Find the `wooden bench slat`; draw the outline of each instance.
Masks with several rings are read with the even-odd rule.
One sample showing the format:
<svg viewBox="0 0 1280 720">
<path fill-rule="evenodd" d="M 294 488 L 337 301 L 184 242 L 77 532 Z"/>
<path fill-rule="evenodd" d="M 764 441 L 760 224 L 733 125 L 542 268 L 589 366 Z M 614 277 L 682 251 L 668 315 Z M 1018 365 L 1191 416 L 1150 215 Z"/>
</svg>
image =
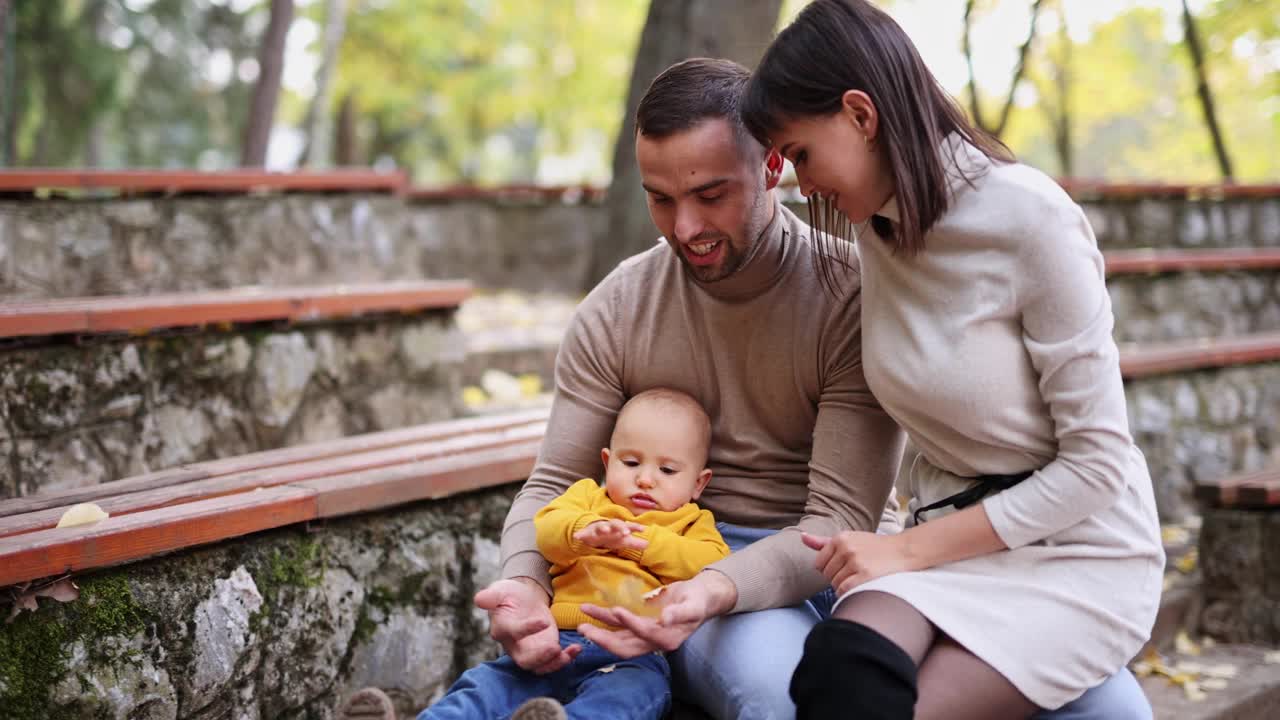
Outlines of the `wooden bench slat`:
<svg viewBox="0 0 1280 720">
<path fill-rule="evenodd" d="M 470 283 L 462 281 L 420 281 L 416 282 L 376 283 L 322 287 L 252 288 L 143 296 L 110 296 L 6 303 L 0 307 L 0 337 L 30 336 L 71 333 L 129 332 L 222 323 L 276 320 L 293 321 L 340 317 L 375 312 L 408 311 L 456 307 L 472 293 Z"/>
<path fill-rule="evenodd" d="M 1226 248 L 1211 250 L 1151 249 L 1108 251 L 1104 253 L 1107 276 L 1195 271 L 1213 272 L 1233 270 L 1280 269 L 1280 248 Z"/>
<path fill-rule="evenodd" d="M 96 503 L 112 517 L 216 497 L 251 492 L 259 488 L 276 486 L 315 478 L 376 468 L 409 464 L 450 455 L 540 440 L 545 430 L 545 423 L 537 423 L 487 432 L 464 434 L 442 439 L 241 472 L 165 487 L 103 497 Z M 0 538 L 30 533 L 55 526 L 67 506 L 60 506 L 0 519 Z"/>
<path fill-rule="evenodd" d="M 316 491 L 301 487 L 283 486 L 238 495 L 193 502 L 162 509 L 110 518 L 90 526 L 46 530 L 0 539 L 0 586 L 81 570 L 103 567 L 309 520 L 316 518 Z"/>
<path fill-rule="evenodd" d="M 1158 344 L 1137 347 L 1129 346 L 1120 349 L 1120 363 L 1122 376 L 1130 379 L 1186 370 L 1265 362 L 1280 360 L 1280 331 L 1242 336 Z"/>
<path fill-rule="evenodd" d="M 232 170 L 211 172 L 172 170 L 78 170 L 38 168 L 37 169 L 0 171 L 0 192 L 29 192 L 43 188 L 106 189 L 130 192 L 160 192 L 169 194 L 183 192 L 214 192 L 247 193 L 265 190 L 290 191 L 403 192 L 409 181 L 405 171 L 385 172 L 359 168 L 311 171 L 275 172 L 259 170 Z"/>
<path fill-rule="evenodd" d="M 0 501 L 0 518 L 86 502 L 93 502 L 113 496 L 178 485 L 236 473 L 303 462 L 316 461 L 334 457 L 450 438 L 473 433 L 491 432 L 547 421 L 548 415 L 546 408 L 526 411 L 445 421 L 271 450 L 192 464 L 83 488 L 75 488 Z"/>
<path fill-rule="evenodd" d="M 116 516 L 88 526 L 43 530 L 0 538 L 0 586 L 77 571 L 113 565 L 295 523 L 377 509 L 425 499 L 436 499 L 527 478 L 537 456 L 540 440 L 526 438 L 517 442 L 424 459 L 404 464 L 317 478 Z"/>
<path fill-rule="evenodd" d="M 324 518 L 374 510 L 426 499 L 438 499 L 459 493 L 517 481 L 528 477 L 532 470 L 540 447 L 540 440 L 535 440 L 453 456 L 437 458 L 409 464 L 341 475 L 328 476 L 291 484 L 317 491 L 317 516 Z"/>
</svg>

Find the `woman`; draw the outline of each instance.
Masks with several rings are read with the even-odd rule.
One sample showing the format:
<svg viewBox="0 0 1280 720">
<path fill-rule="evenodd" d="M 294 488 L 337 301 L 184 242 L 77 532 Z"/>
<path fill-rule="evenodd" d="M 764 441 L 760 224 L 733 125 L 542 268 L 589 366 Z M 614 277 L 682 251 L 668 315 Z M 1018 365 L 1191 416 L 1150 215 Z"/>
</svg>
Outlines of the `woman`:
<svg viewBox="0 0 1280 720">
<path fill-rule="evenodd" d="M 1146 641 L 1158 607 L 1163 564 L 1153 492 L 1144 459 L 1129 433 L 1101 256 L 1082 212 L 1050 178 L 1014 161 L 1002 144 L 968 124 L 895 21 L 863 0 L 815 0 L 772 42 L 748 87 L 742 114 L 751 132 L 793 162 L 816 228 L 825 233 L 827 272 L 846 269 L 855 228 L 862 276 L 863 360 L 867 381 L 881 403 L 906 431 L 915 449 L 904 461 L 914 521 L 897 537 L 848 532 L 833 538 L 806 538 L 841 599 L 833 618 L 814 628 L 790 687 L 801 717 L 908 718 L 998 718 L 1029 717 L 1042 708 L 1058 708 L 1121 669 Z"/>
</svg>

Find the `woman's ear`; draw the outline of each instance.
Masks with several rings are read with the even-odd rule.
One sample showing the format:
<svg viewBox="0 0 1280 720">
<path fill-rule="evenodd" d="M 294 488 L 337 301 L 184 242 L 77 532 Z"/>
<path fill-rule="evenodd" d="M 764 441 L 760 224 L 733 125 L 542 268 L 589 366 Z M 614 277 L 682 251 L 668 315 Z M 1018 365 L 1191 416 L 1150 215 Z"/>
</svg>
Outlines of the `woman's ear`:
<svg viewBox="0 0 1280 720">
<path fill-rule="evenodd" d="M 844 112 L 849 116 L 855 127 L 863 136 L 869 145 L 875 142 L 878 130 L 878 111 L 868 94 L 859 90 L 847 90 L 842 97 L 842 104 Z"/>
<path fill-rule="evenodd" d="M 710 481 L 712 475 L 712 471 L 710 468 L 706 468 L 699 473 L 691 499 L 692 500 L 697 500 Z"/>
<path fill-rule="evenodd" d="M 783 158 L 777 148 L 771 147 L 766 150 L 765 169 L 766 190 L 770 190 L 776 187 L 781 178 L 784 164 Z"/>
</svg>

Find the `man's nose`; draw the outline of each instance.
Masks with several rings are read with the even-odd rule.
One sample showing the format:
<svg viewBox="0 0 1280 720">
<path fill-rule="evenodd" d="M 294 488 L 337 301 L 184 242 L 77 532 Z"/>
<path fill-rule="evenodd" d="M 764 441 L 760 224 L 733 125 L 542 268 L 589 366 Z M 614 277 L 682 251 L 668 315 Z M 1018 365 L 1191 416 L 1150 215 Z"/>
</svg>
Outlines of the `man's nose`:
<svg viewBox="0 0 1280 720">
<path fill-rule="evenodd" d="M 797 171 L 796 176 L 797 182 L 801 193 L 803 197 L 808 198 L 814 190 L 814 186 L 804 175 Z"/>
<path fill-rule="evenodd" d="M 697 207 L 690 203 L 684 203 L 683 207 L 677 208 L 675 228 L 675 236 L 681 242 L 688 242 L 703 232 L 705 225 Z"/>
</svg>

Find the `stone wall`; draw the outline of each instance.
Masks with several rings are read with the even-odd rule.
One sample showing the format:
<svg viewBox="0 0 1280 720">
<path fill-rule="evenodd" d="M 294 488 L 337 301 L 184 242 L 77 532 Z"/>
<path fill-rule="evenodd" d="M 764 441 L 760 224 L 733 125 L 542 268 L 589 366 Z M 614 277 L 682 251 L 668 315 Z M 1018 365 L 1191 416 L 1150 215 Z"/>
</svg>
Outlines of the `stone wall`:
<svg viewBox="0 0 1280 720">
<path fill-rule="evenodd" d="M 41 597 L 39 611 L 21 613 L 10 624 L 0 624 L 0 712 L 8 720 L 98 719 L 141 720 L 273 720 L 280 718 L 330 719 L 341 699 L 362 686 L 375 685 L 387 689 L 406 719 L 443 692 L 461 670 L 498 654 L 487 634 L 487 618 L 470 603 L 473 593 L 498 577 L 498 535 L 515 487 L 508 487 L 381 512 L 263 533 L 214 546 L 77 577 L 80 599 L 65 604 Z"/>
<path fill-rule="evenodd" d="M 285 195 L 88 200 L 0 200 L 0 297 L 47 297 L 148 293 L 261 284 L 292 285 L 401 279 L 467 277 L 481 287 L 578 294 L 582 291 L 592 240 L 604 231 L 605 213 L 598 201 L 573 203 L 487 199 L 422 201 L 377 194 L 297 194 Z M 1101 193 L 1079 197 L 1104 248 L 1280 246 L 1280 196 L 1189 200 L 1173 196 L 1117 197 Z M 791 203 L 804 218 L 803 204 Z"/>
<path fill-rule="evenodd" d="M 1203 577 L 1204 607 L 1199 619 L 1201 628 L 1206 634 L 1227 642 L 1260 644 L 1274 647 L 1280 644 L 1280 554 L 1280 510 L 1209 509 L 1205 512 L 1200 538 L 1200 554 Z"/>
<path fill-rule="evenodd" d="M 1280 362 L 1220 369 L 1209 369 L 1129 381 L 1126 388 L 1130 426 L 1136 442 L 1146 455 L 1163 521 L 1180 521 L 1197 510 L 1192 494 L 1195 481 L 1217 479 L 1238 471 L 1254 470 L 1280 461 Z"/>
<path fill-rule="evenodd" d="M 1115 336 L 1120 343 L 1166 342 L 1186 339 L 1224 337 L 1280 330 L 1280 270 L 1256 270 L 1252 271 L 1164 273 L 1159 274 L 1113 276 L 1106 281 L 1116 319 Z"/>
<path fill-rule="evenodd" d="M 458 414 L 463 345 L 449 310 L 410 315 L 376 316 L 353 321 L 282 326 L 263 324 L 238 326 L 230 331 L 207 331 L 142 337 L 89 338 L 82 344 L 69 340 L 0 352 L 0 499 L 49 490 L 89 485 L 190 462 L 451 418 Z"/>
</svg>

